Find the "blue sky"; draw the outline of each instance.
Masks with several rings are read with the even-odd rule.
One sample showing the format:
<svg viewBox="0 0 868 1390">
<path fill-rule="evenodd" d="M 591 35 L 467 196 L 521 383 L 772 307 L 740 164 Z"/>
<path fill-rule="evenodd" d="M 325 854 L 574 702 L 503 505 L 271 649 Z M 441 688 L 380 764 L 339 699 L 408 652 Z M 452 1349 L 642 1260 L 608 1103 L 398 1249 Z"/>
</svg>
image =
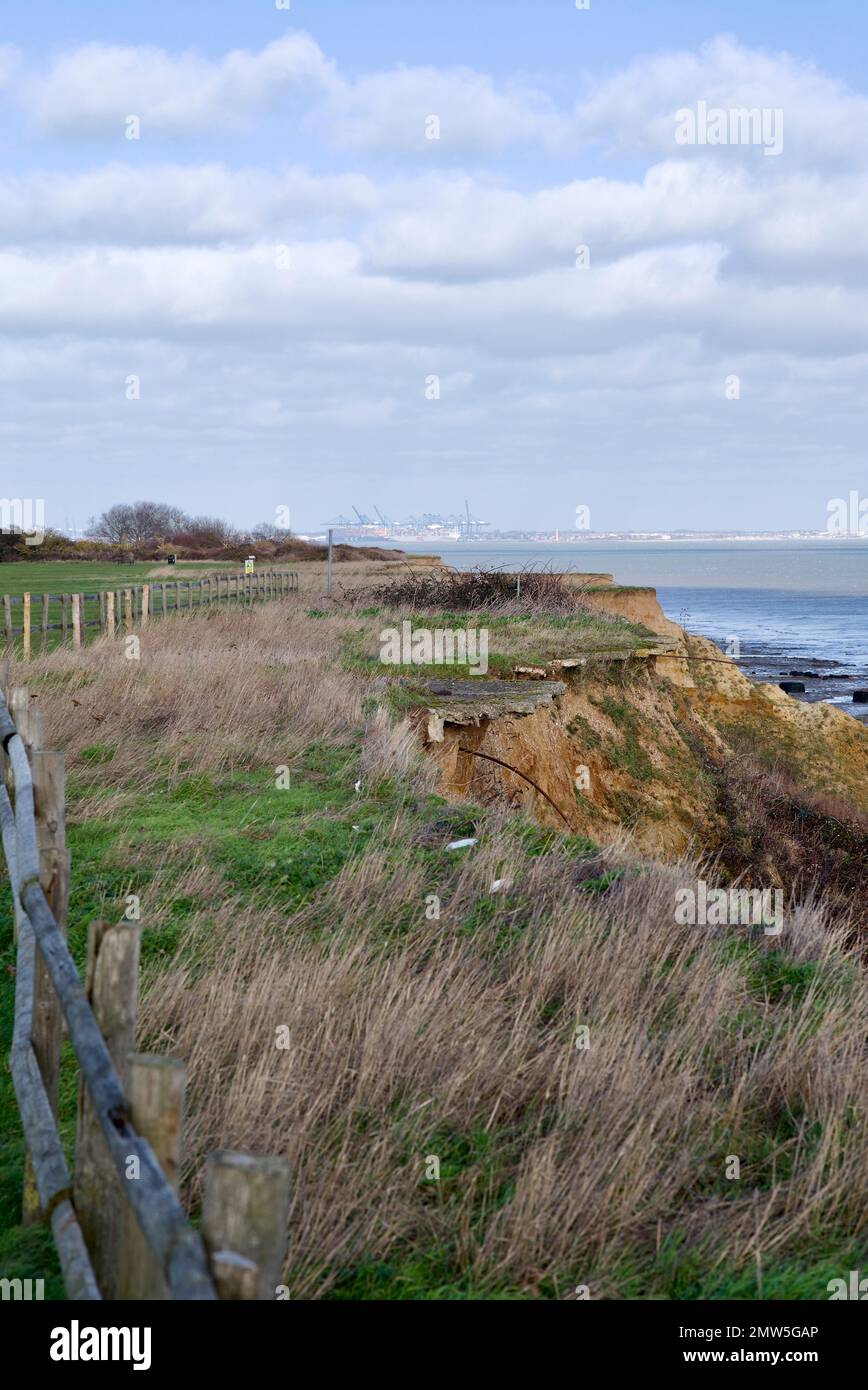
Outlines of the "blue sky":
<svg viewBox="0 0 868 1390">
<path fill-rule="evenodd" d="M 499 526 L 569 526 L 578 505 L 590 507 L 592 529 L 823 527 L 829 499 L 868 488 L 863 448 L 868 400 L 866 7 L 862 4 L 595 1 L 583 12 L 570 0 L 417 5 L 389 0 L 294 0 L 288 13 L 266 0 L 5 5 L 0 43 L 0 427 L 5 494 L 44 497 L 49 524 L 79 523 L 112 502 L 146 496 L 254 524 L 288 505 L 296 529 L 309 529 L 352 504 L 393 514 L 470 505 Z M 710 107 L 780 112 L 782 148 L 769 157 L 759 140 L 696 146 L 675 139 L 676 111 Z M 128 116 L 139 118 L 139 139 L 126 138 Z"/>
</svg>

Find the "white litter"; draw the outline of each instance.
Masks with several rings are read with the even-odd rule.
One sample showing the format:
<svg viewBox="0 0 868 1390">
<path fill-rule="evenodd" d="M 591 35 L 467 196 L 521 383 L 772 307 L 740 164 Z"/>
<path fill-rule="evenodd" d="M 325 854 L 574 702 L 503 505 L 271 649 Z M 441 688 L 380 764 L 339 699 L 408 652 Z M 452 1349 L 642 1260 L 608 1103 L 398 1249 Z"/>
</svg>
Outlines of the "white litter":
<svg viewBox="0 0 868 1390">
<path fill-rule="evenodd" d="M 509 886 L 509 879 L 501 878 L 493 881 L 490 890 L 492 892 L 497 892 L 501 889 Z"/>
<path fill-rule="evenodd" d="M 477 838 L 464 838 L 449 843 L 446 847 L 447 850 L 455 850 L 473 846 L 477 843 Z"/>
</svg>

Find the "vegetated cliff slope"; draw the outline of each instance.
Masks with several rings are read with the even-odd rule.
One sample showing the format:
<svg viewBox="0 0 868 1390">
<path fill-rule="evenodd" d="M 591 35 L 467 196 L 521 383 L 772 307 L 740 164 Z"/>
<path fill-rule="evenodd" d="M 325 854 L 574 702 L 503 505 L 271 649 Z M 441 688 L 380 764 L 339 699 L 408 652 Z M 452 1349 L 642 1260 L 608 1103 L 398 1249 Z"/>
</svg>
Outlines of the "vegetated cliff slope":
<svg viewBox="0 0 868 1390">
<path fill-rule="evenodd" d="M 565 826 L 605 844 L 628 830 L 641 848 L 671 856 L 689 849 L 714 852 L 734 874 L 752 869 L 771 883 L 791 885 L 796 878 L 855 886 L 868 844 L 868 728 L 832 706 L 797 702 L 773 685 L 753 683 L 708 639 L 689 635 L 663 616 L 652 590 L 600 591 L 586 595 L 597 606 L 644 624 L 668 640 L 666 654 L 587 659 L 573 665 L 570 651 L 544 670 L 561 685 L 551 698 L 526 715 L 509 702 L 477 719 L 473 702 L 451 702 L 448 691 L 432 701 L 423 737 L 441 768 L 442 791 L 451 800 L 465 799 L 521 807 L 552 828 Z"/>
</svg>

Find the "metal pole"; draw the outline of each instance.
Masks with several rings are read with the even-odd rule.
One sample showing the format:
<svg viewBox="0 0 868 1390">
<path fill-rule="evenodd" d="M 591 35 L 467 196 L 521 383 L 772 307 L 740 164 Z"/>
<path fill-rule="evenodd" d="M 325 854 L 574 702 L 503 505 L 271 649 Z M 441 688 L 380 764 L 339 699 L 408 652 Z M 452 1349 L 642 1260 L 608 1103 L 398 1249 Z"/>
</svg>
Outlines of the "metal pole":
<svg viewBox="0 0 868 1390">
<path fill-rule="evenodd" d="M 332 595 L 332 561 L 333 539 L 333 528 L 328 528 L 328 548 L 327 571 L 327 591 L 328 595 Z"/>
</svg>

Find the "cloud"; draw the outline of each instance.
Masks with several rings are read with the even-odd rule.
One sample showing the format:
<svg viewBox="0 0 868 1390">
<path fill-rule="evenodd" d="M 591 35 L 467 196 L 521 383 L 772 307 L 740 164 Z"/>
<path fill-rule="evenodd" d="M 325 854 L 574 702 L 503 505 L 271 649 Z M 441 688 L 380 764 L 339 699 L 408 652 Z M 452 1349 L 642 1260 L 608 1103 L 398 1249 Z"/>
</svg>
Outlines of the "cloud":
<svg viewBox="0 0 868 1390">
<path fill-rule="evenodd" d="M 176 55 L 155 47 L 88 44 L 60 53 L 45 71 L 22 73 L 18 89 L 22 106 L 42 134 L 69 141 L 118 138 L 129 115 L 139 116 L 143 133 L 201 136 L 247 131 L 272 112 L 304 114 L 310 128 L 338 149 L 435 154 L 450 158 L 499 152 L 516 145 L 554 147 L 565 143 L 572 125 L 568 113 L 559 114 L 547 94 L 516 80 L 497 84 L 489 75 L 467 68 L 399 67 L 350 80 L 342 77 L 309 34 L 295 31 L 255 52 L 236 50 L 215 61 L 191 52 Z"/>
<path fill-rule="evenodd" d="M 578 247 L 587 246 L 591 267 L 608 264 L 627 252 L 708 241 L 725 246 L 731 274 L 759 273 L 767 280 L 819 281 L 868 274 L 868 248 L 863 231 L 868 219 L 868 173 L 841 176 L 809 171 L 770 181 L 743 164 L 669 160 L 652 166 L 641 179 L 625 180 L 595 177 L 525 192 L 467 176 L 430 178 L 387 191 L 366 224 L 362 239 L 366 265 L 379 274 L 449 283 L 516 277 L 575 265 Z"/>
<path fill-rule="evenodd" d="M 335 81 L 334 69 L 313 39 L 303 33 L 293 33 L 273 42 L 257 53 L 236 49 L 215 62 L 191 52 L 175 55 L 156 47 L 137 47 L 90 43 L 60 54 L 45 72 L 24 76 L 20 89 L 21 103 L 43 133 L 62 139 L 116 138 L 129 114 L 139 116 L 143 131 L 191 135 L 245 130 L 261 115 L 294 98 L 304 101 L 328 89 Z"/>
<path fill-rule="evenodd" d="M 299 167 L 276 173 L 259 170 L 231 170 L 221 164 L 184 165 L 158 164 L 141 167 L 114 162 L 83 173 L 69 174 L 38 173 L 0 178 L 0 243 L 44 243 L 49 241 L 98 245 L 151 245 L 176 242 L 196 244 L 257 239 L 270 229 L 280 239 L 372 211 L 381 198 L 373 181 L 361 174 L 313 175 Z"/>
<path fill-rule="evenodd" d="M 443 153 L 448 157 L 497 153 L 513 146 L 556 146 L 566 139 L 570 122 L 558 113 L 549 97 L 525 84 L 516 82 L 496 84 L 490 76 L 467 68 L 400 67 L 394 70 L 365 76 L 352 83 L 335 83 L 315 118 L 333 144 L 342 149 L 399 152 L 405 154 Z"/>
<path fill-rule="evenodd" d="M 640 58 L 603 81 L 591 82 L 575 108 L 577 126 L 585 140 L 601 143 L 612 151 L 636 151 L 647 154 L 692 152 L 695 157 L 708 158 L 710 148 L 675 146 L 676 112 L 704 101 L 708 106 L 728 109 L 779 109 L 783 112 L 784 150 L 791 171 L 794 162 L 822 164 L 865 159 L 868 149 L 868 99 L 810 64 L 789 54 L 746 48 L 730 36 L 721 35 L 694 51 L 680 51 Z M 727 146 L 716 150 L 719 158 L 755 158 L 762 153 L 753 147 Z M 768 166 L 783 164 L 783 160 L 763 159 Z"/>
</svg>

